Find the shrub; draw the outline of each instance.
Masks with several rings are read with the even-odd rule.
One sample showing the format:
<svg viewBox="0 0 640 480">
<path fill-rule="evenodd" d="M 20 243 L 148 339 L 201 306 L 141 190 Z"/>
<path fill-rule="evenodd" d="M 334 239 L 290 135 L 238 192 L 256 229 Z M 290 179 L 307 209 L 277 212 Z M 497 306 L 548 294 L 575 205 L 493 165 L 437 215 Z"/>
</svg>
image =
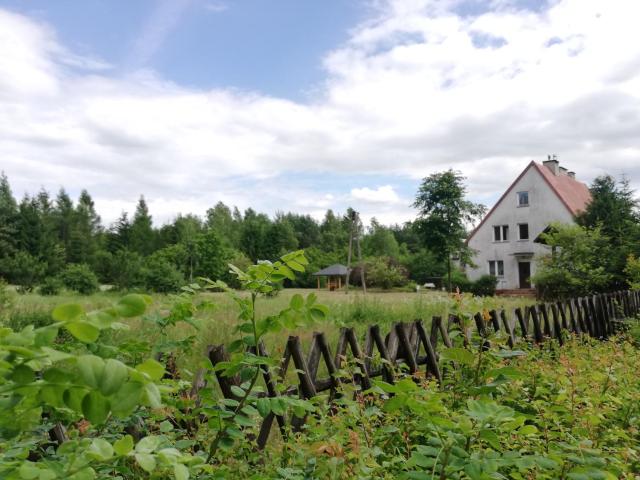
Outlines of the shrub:
<svg viewBox="0 0 640 480">
<path fill-rule="evenodd" d="M 62 283 L 59 278 L 53 277 L 47 277 L 42 283 L 39 287 L 38 292 L 40 295 L 47 296 L 58 295 L 63 287 Z"/>
<path fill-rule="evenodd" d="M 178 291 L 185 282 L 183 275 L 176 269 L 176 267 L 167 261 L 160 258 L 150 258 L 147 262 L 147 266 L 145 274 L 145 284 L 147 289 L 160 293 L 169 293 Z"/>
<path fill-rule="evenodd" d="M 628 278 L 627 279 L 629 286 L 632 290 L 640 290 L 640 258 L 637 258 L 633 255 L 629 255 L 627 259 L 627 263 L 624 271 Z"/>
<path fill-rule="evenodd" d="M 20 293 L 26 293 L 32 291 L 44 275 L 46 268 L 46 264 L 42 262 L 37 258 L 24 251 L 19 251 L 12 258 L 7 258 L 4 262 L 3 269 L 9 272 L 8 279 L 14 284 L 18 286 L 17 291 Z"/>
<path fill-rule="evenodd" d="M 99 288 L 98 279 L 88 265 L 84 264 L 69 264 L 61 274 L 60 278 L 64 286 L 83 295 L 88 295 L 96 292 Z"/>
<path fill-rule="evenodd" d="M 494 296 L 496 289 L 498 280 L 495 276 L 489 275 L 483 275 L 477 280 L 471 283 L 469 287 L 469 291 L 476 296 Z"/>
<path fill-rule="evenodd" d="M 366 262 L 365 278 L 368 285 L 385 289 L 390 289 L 397 286 L 404 286 L 407 282 L 407 275 L 405 270 L 387 257 L 378 257 Z"/>
<path fill-rule="evenodd" d="M 458 288 L 462 292 L 470 292 L 471 290 L 472 282 L 467 277 L 465 273 L 459 270 L 453 270 L 451 277 L 451 287 L 453 292 Z M 442 284 L 447 288 L 447 284 L 448 280 L 445 274 L 442 280 Z"/>
<path fill-rule="evenodd" d="M 124 290 L 143 286 L 145 282 L 144 260 L 139 254 L 125 249 L 121 249 L 113 255 L 113 259 L 110 274 L 111 281 L 114 287 L 118 289 Z"/>
</svg>

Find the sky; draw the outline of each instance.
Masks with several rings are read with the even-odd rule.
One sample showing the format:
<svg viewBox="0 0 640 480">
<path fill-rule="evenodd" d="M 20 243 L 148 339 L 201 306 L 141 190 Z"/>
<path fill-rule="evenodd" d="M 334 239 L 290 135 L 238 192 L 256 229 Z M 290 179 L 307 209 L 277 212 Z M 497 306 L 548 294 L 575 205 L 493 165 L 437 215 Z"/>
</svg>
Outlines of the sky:
<svg viewBox="0 0 640 480">
<path fill-rule="evenodd" d="M 281 211 L 307 212 L 320 220 L 328 207 L 342 213 L 351 205 L 367 221 L 373 216 L 386 225 L 414 219 L 416 212 L 411 206 L 422 177 L 451 168 L 465 175 L 470 199 L 491 206 L 531 160 L 542 161 L 551 153 L 587 184 L 600 174 L 624 175 L 640 190 L 640 42 L 636 40 L 640 1 L 616 0 L 277 0 L 0 0 L 0 169 L 7 174 L 17 197 L 45 188 L 54 194 L 63 186 L 75 197 L 86 187 L 107 225 L 125 211 L 132 212 L 141 193 L 157 223 L 167 222 L 180 213 L 203 214 L 218 201 L 271 214 Z"/>
</svg>

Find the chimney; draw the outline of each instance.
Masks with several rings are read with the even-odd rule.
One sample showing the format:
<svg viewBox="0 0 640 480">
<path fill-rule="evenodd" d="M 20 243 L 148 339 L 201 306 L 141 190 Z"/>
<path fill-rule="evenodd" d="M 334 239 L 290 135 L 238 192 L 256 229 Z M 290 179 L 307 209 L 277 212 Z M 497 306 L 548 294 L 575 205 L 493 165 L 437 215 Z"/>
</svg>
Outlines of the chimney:
<svg viewBox="0 0 640 480">
<path fill-rule="evenodd" d="M 570 178 L 575 179 L 575 172 L 571 171 L 570 170 L 567 174 Z"/>
<path fill-rule="evenodd" d="M 559 162 L 557 159 L 556 155 L 554 153 L 553 157 L 552 155 L 548 155 L 548 159 L 545 161 L 543 161 L 543 165 L 549 169 L 555 176 L 559 175 L 560 171 Z"/>
<path fill-rule="evenodd" d="M 559 169 L 561 174 L 563 175 L 567 175 L 568 173 L 568 172 L 567 168 L 560 166 Z"/>
</svg>

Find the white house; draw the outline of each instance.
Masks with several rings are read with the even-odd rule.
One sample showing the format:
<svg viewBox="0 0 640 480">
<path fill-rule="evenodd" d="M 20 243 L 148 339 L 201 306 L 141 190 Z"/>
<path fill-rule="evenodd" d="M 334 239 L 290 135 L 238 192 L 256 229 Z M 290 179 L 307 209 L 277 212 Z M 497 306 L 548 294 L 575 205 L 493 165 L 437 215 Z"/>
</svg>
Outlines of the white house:
<svg viewBox="0 0 640 480">
<path fill-rule="evenodd" d="M 573 223 L 576 215 L 585 209 L 591 198 L 588 187 L 575 179 L 575 174 L 562 167 L 554 157 L 540 164 L 532 161 L 511 185 L 468 238 L 468 246 L 476 252 L 473 261 L 477 267 L 467 267 L 467 276 L 473 280 L 490 273 L 498 278 L 497 290 L 532 289 L 530 277 L 534 275 L 536 270 L 535 258 L 548 252 L 546 246 L 534 241 L 552 222 Z"/>
</svg>

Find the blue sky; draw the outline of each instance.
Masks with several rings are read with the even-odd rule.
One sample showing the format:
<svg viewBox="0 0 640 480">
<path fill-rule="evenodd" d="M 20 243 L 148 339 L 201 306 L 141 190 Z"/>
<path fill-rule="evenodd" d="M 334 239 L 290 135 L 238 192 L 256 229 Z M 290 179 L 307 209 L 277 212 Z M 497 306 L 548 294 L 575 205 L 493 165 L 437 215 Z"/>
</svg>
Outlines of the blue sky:
<svg viewBox="0 0 640 480">
<path fill-rule="evenodd" d="M 268 95 L 304 100 L 313 95 L 314 87 L 325 79 L 321 61 L 325 53 L 348 39 L 348 30 L 362 21 L 370 10 L 365 1 L 357 0 L 313 1 L 287 0 L 177 0 L 14 0 L 3 3 L 9 8 L 53 25 L 63 43 L 80 54 L 98 57 L 114 66 L 116 71 L 130 71 L 142 68 L 153 69 L 167 79 L 183 85 L 199 88 L 233 88 L 258 91 Z"/>
<path fill-rule="evenodd" d="M 342 213 L 349 205 L 388 224 L 413 219 L 411 203 L 422 177 L 452 167 L 466 175 L 470 198 L 490 205 L 532 159 L 541 161 L 552 152 L 585 183 L 602 173 L 626 174 L 637 189 L 640 185 L 640 45 L 627 41 L 636 35 L 640 3 L 612 0 L 605 4 L 597 0 L 276 0 L 5 0 L 0 2 L 0 170 L 5 170 L 18 196 L 44 188 L 55 192 L 63 184 L 74 196 L 87 187 L 107 223 L 124 210 L 132 211 L 140 194 L 145 194 L 154 217 L 161 223 L 182 212 L 202 214 L 217 201 L 267 212 L 290 210 L 321 217 L 328 207 Z"/>
</svg>

